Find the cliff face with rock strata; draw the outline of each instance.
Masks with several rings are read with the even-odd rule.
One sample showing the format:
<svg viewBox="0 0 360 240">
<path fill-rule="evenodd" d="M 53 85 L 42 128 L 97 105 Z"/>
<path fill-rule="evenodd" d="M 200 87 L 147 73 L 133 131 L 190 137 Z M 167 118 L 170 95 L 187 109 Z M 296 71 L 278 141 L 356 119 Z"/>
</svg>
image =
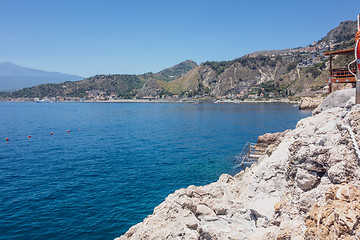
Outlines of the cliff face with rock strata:
<svg viewBox="0 0 360 240">
<path fill-rule="evenodd" d="M 154 209 L 154 213 L 135 226 L 118 239 L 282 239 L 356 239 L 360 234 L 360 184 L 359 149 L 357 144 L 360 140 L 360 105 L 354 105 L 354 89 L 333 92 L 314 112 L 312 116 L 299 121 L 295 129 L 273 137 L 269 135 L 262 140 L 272 139 L 271 149 L 258 163 L 234 176 L 223 174 L 218 181 L 202 187 L 191 186 L 176 191 L 167 197 L 164 202 Z"/>
</svg>

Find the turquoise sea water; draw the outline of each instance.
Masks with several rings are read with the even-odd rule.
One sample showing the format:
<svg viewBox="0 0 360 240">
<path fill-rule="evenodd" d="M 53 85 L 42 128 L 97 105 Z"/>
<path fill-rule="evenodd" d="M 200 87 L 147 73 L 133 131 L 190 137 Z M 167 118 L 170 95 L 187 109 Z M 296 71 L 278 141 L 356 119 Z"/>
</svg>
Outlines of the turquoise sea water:
<svg viewBox="0 0 360 240">
<path fill-rule="evenodd" d="M 0 239 L 112 239 L 123 234 L 131 226 L 143 220 L 169 194 L 180 188 L 190 185 L 204 185 L 217 180 L 222 173 L 237 173 L 235 158 L 241 151 L 246 142 L 255 142 L 258 136 L 267 132 L 276 132 L 295 127 L 297 121 L 310 115 L 310 111 L 300 111 L 288 104 L 204 104 L 196 105 L 183 103 L 44 103 L 0 103 Z"/>
</svg>

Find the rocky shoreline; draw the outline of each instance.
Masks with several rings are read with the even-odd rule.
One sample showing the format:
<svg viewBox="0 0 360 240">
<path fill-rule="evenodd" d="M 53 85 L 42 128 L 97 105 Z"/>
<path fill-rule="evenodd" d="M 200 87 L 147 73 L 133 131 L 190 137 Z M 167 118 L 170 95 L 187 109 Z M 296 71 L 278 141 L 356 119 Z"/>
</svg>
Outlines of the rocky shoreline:
<svg viewBox="0 0 360 240">
<path fill-rule="evenodd" d="M 299 110 L 308 110 L 317 108 L 323 101 L 325 99 L 322 97 L 302 97 L 299 103 Z"/>
<path fill-rule="evenodd" d="M 313 116 L 300 120 L 294 130 L 289 130 L 281 134 L 269 135 L 261 140 L 272 139 L 266 155 L 255 164 L 234 176 L 223 174 L 218 181 L 205 186 L 196 187 L 192 186 L 178 190 L 171 194 L 142 222 L 132 227 L 116 240 L 133 239 L 320 239 L 360 239 L 360 172 L 359 161 L 360 153 L 358 144 L 360 140 L 360 105 L 354 105 L 354 88 L 331 93 L 318 108 L 314 110 Z"/>
<path fill-rule="evenodd" d="M 174 98 L 160 99 L 153 98 L 149 99 L 126 99 L 104 100 L 83 100 L 79 99 L 73 100 L 65 100 L 61 101 L 49 99 L 45 102 L 69 102 L 92 103 L 184 103 L 182 102 L 189 103 L 199 102 L 212 103 L 284 103 L 297 104 L 300 102 L 291 100 L 287 98 L 273 99 L 267 98 L 269 99 L 260 99 L 262 100 L 256 99 L 252 100 L 248 99 L 244 100 L 231 99 L 219 100 L 215 98 L 208 98 L 204 99 L 198 98 Z M 37 102 L 37 100 L 31 99 L 10 99 L 2 100 L 0 97 L 0 102 Z"/>
</svg>

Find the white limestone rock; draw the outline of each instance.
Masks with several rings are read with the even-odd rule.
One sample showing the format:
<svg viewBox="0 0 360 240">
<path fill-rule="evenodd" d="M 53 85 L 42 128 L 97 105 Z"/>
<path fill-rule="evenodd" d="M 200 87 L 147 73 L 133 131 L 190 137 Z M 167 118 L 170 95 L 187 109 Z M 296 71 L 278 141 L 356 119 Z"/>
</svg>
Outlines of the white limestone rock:
<svg viewBox="0 0 360 240">
<path fill-rule="evenodd" d="M 296 178 L 297 186 L 303 190 L 303 191 L 307 191 L 310 190 L 320 183 L 320 178 L 315 172 L 309 171 L 302 169 L 298 169 L 296 176 Z"/>
<path fill-rule="evenodd" d="M 295 129 L 287 132 L 282 138 L 281 142 L 273 149 L 269 155 L 262 158 L 255 164 L 233 177 L 227 174 L 221 175 L 218 181 L 205 186 L 190 186 L 185 189 L 178 190 L 171 194 L 142 222 L 134 226 L 118 239 L 124 240 L 129 239 L 317 239 L 327 233 L 335 235 L 341 232 L 341 236 L 347 239 L 356 239 L 356 234 L 360 234 L 360 224 L 357 224 L 356 215 L 360 208 L 360 202 L 349 203 L 340 196 L 350 196 L 354 201 L 360 199 L 357 194 L 343 193 L 338 197 L 330 195 L 335 192 L 329 189 L 354 189 L 360 188 L 360 163 L 355 153 L 354 147 L 360 139 L 360 106 L 348 104 L 349 100 L 340 97 L 340 107 L 336 107 L 335 101 L 325 100 L 321 110 L 315 115 L 299 121 Z M 335 227 L 330 224 L 332 216 L 342 216 Z M 341 210 L 338 198 L 347 203 L 346 207 Z M 351 140 L 348 129 L 352 130 L 356 143 Z M 330 198 L 332 205 L 328 208 L 325 200 Z M 334 212 L 327 217 L 325 209 Z M 353 229 L 341 228 L 340 223 Z M 347 188 L 341 187 L 345 183 L 352 186 Z M 324 211 L 319 215 L 318 209 Z M 321 215 L 321 222 L 317 219 Z"/>
<path fill-rule="evenodd" d="M 343 107 L 350 108 L 355 102 L 355 88 L 350 88 L 352 89 L 346 89 L 333 92 L 313 111 L 314 116 L 315 115 L 323 111 L 331 108 L 338 107 L 345 108 Z"/>
</svg>

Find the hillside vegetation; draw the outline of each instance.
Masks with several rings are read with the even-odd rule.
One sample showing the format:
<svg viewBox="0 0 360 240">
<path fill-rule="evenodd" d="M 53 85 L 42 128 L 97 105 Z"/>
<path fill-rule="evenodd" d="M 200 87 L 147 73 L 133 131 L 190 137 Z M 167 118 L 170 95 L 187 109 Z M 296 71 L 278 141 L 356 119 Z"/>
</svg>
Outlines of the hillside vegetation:
<svg viewBox="0 0 360 240">
<path fill-rule="evenodd" d="M 329 32 L 326 36 L 315 44 L 307 47 L 291 49 L 267 51 L 256 52 L 230 61 L 208 61 L 193 69 L 177 80 L 167 83 L 161 83 L 162 87 L 167 91 L 177 95 L 190 97 L 202 95 L 208 95 L 216 97 L 243 98 L 274 97 L 317 95 L 323 94 L 327 92 L 326 88 L 329 71 L 329 61 L 323 54 L 325 51 L 336 50 L 353 47 L 355 43 L 353 39 L 356 32 L 356 21 L 344 21 L 337 27 Z M 334 66 L 346 66 L 353 56 L 336 56 L 334 60 Z"/>
<path fill-rule="evenodd" d="M 117 74 L 115 75 L 97 75 L 93 77 L 87 78 L 83 80 L 75 82 L 65 82 L 61 84 L 44 84 L 29 88 L 25 88 L 21 90 L 15 92 L 10 95 L 13 97 L 54 97 L 58 96 L 69 97 L 83 97 L 87 95 L 86 91 L 97 90 L 102 91 L 108 94 L 116 93 L 120 96 L 126 96 L 132 93 L 133 89 L 138 89 L 142 87 L 145 81 L 145 80 L 138 76 L 134 75 Z"/>
<path fill-rule="evenodd" d="M 167 68 L 155 74 L 152 74 L 149 78 L 161 81 L 169 82 L 179 78 L 198 65 L 197 63 L 191 60 L 187 60 L 169 68 Z"/>
<path fill-rule="evenodd" d="M 250 98 L 322 95 L 327 92 L 326 88 L 329 71 L 329 60 L 322 54 L 327 51 L 355 47 L 353 38 L 357 30 L 355 21 L 345 21 L 331 31 L 323 38 L 312 45 L 290 49 L 261 51 L 248 54 L 230 61 L 208 61 L 198 65 L 194 61 L 188 60 L 169 68 L 163 70 L 157 73 L 147 73 L 139 75 L 126 75 L 122 74 L 108 75 L 99 75 L 76 82 L 65 82 L 61 84 L 46 84 L 24 89 L 7 95 L 11 97 L 82 97 L 89 96 L 89 91 L 97 91 L 102 96 L 110 97 L 110 95 L 121 98 L 152 98 L 175 97 L 207 97 Z M 351 55 L 349 58 L 339 57 L 334 58 L 334 64 L 345 66 L 351 59 Z"/>
<path fill-rule="evenodd" d="M 139 75 L 118 74 L 104 75 L 97 75 L 80 81 L 72 82 L 66 82 L 58 84 L 44 84 L 24 89 L 11 93 L 2 93 L 2 96 L 6 96 L 18 98 L 23 97 L 29 98 L 40 97 L 40 98 L 47 97 L 55 97 L 59 96 L 64 97 L 83 97 L 87 96 L 89 91 L 96 91 L 101 92 L 106 96 L 113 94 L 121 98 L 131 98 L 135 96 L 144 85 L 145 82 L 151 79 L 157 80 L 168 81 L 178 78 L 190 70 L 197 65 L 194 61 L 188 60 L 174 66 L 163 70 L 157 73 L 147 73 Z"/>
</svg>

